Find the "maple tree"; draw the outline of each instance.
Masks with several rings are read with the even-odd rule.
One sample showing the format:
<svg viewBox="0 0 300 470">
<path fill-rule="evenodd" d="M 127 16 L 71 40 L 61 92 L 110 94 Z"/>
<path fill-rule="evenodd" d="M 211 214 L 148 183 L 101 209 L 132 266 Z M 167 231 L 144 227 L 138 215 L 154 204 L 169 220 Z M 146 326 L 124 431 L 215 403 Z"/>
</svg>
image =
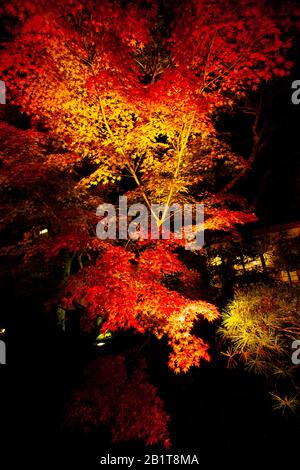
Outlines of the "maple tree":
<svg viewBox="0 0 300 470">
<path fill-rule="evenodd" d="M 167 425 L 169 417 L 165 411 L 162 400 L 158 397 L 156 388 L 150 383 L 145 370 L 145 364 L 141 363 L 130 375 L 127 370 L 124 356 L 108 356 L 104 358 L 99 358 L 90 364 L 86 371 L 84 384 L 81 389 L 73 393 L 66 404 L 66 410 L 64 423 L 66 427 L 88 431 L 96 428 L 101 423 L 109 423 L 111 428 L 113 442 L 128 440 L 142 440 L 150 445 L 162 442 L 167 449 L 170 445 L 170 440 Z"/>
<path fill-rule="evenodd" d="M 37 121 L 41 121 L 64 146 L 96 165 L 97 169 L 82 180 L 81 184 L 97 184 L 120 180 L 126 170 L 136 182 L 138 199 L 142 195 L 148 205 L 152 198 L 157 202 L 180 202 L 192 185 L 203 180 L 203 168 L 213 170 L 221 157 L 230 165 L 242 167 L 246 162 L 222 148 L 221 141 L 216 148 L 216 135 L 211 117 L 215 108 L 231 104 L 250 89 L 256 89 L 261 82 L 275 75 L 281 76 L 288 73 L 293 63 L 284 59 L 284 53 L 291 44 L 290 38 L 284 39 L 288 21 L 263 2 L 187 2 L 175 9 L 171 35 L 167 35 L 162 26 L 152 29 L 159 9 L 155 3 L 128 2 L 123 8 L 116 2 L 105 1 L 100 3 L 73 1 L 61 2 L 55 0 L 48 2 L 10 2 L 4 10 L 18 19 L 14 39 L 1 55 L 1 67 L 12 103 L 17 103 Z"/>
<path fill-rule="evenodd" d="M 24 144 L 24 152 L 16 155 L 11 141 L 3 155 L 5 188 L 30 193 L 27 201 L 18 205 L 13 204 L 9 195 L 6 202 L 16 219 L 23 217 L 31 228 L 18 246 L 29 263 L 43 255 L 47 263 L 64 263 L 64 273 L 58 294 L 52 302 L 68 313 L 77 305 L 83 310 L 82 327 L 91 333 L 96 329 L 100 339 L 118 330 L 131 329 L 141 333 L 150 332 L 159 338 L 166 337 L 171 349 L 169 365 L 176 372 L 187 371 L 203 359 L 209 360 L 208 345 L 191 331 L 198 318 L 216 319 L 219 313 L 215 306 L 190 294 L 191 289 L 197 290 L 197 273 L 187 268 L 180 258 L 179 242 L 173 239 L 153 242 L 140 240 L 126 244 L 98 240 L 95 236 L 95 208 L 104 200 L 114 200 L 117 192 L 126 194 L 130 202 L 144 202 L 151 211 L 151 204 L 202 203 L 205 207 L 205 230 L 233 231 L 237 225 L 256 220 L 240 198 L 228 194 L 228 184 L 248 166 L 248 161 L 235 153 L 220 137 L 215 127 L 214 116 L 232 108 L 245 97 L 248 91 L 255 92 L 261 84 L 275 76 L 283 76 L 289 73 L 292 63 L 286 59 L 286 52 L 291 45 L 286 7 L 274 10 L 267 1 L 189 1 L 172 5 L 167 2 L 139 2 L 59 0 L 12 0 L 0 10 L 10 36 L 0 52 L 1 78 L 6 81 L 8 101 L 31 117 L 32 126 L 41 130 L 20 131 L 18 136 Z M 42 223 L 50 226 L 46 237 L 33 236 L 34 228 Z M 167 215 L 166 209 L 155 221 L 161 227 Z M 181 292 L 172 288 L 172 278 L 181 284 Z M 167 18 L 162 17 L 162 4 L 168 12 Z"/>
</svg>

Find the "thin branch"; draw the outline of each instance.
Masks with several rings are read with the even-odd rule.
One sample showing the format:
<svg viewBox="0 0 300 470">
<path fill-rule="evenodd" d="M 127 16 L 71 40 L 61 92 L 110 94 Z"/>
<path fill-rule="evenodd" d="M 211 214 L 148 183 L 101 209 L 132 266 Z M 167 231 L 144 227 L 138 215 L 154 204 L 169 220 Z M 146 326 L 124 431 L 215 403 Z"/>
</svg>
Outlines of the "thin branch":
<svg viewBox="0 0 300 470">
<path fill-rule="evenodd" d="M 118 149 L 119 153 L 123 156 L 126 162 L 126 166 L 129 171 L 133 177 L 137 185 L 141 190 L 142 194 L 142 196 L 147 206 L 153 215 L 156 221 L 157 221 L 158 223 L 159 219 L 157 216 L 153 211 L 151 207 L 151 204 L 145 192 L 143 191 L 141 183 L 134 168 L 130 162 L 123 148 L 119 146 Z M 115 141 L 115 137 L 109 124 L 107 120 L 103 104 L 101 97 L 97 95 L 100 106 L 101 113 L 105 127 L 107 131 L 111 137 L 113 141 Z"/>
<path fill-rule="evenodd" d="M 183 155 L 190 135 L 194 119 L 194 114 L 193 114 L 188 125 L 189 126 L 184 125 L 183 131 L 181 135 L 180 142 L 180 148 L 178 152 L 178 155 L 176 167 L 174 175 L 169 192 L 167 199 L 166 205 L 161 219 L 159 221 L 159 226 L 163 225 L 174 191 L 174 189 L 175 183 L 178 177 L 182 160 Z"/>
</svg>

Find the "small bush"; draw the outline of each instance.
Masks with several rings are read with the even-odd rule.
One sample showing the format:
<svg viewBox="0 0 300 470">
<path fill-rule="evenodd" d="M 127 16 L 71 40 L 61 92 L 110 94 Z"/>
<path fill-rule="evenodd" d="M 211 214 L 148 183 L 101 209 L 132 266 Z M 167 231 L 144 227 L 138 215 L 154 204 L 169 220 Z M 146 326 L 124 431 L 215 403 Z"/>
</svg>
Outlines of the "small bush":
<svg viewBox="0 0 300 470">
<path fill-rule="evenodd" d="M 291 287 L 280 284 L 273 286 L 259 284 L 236 291 L 234 298 L 227 306 L 222 314 L 222 325 L 218 330 L 228 347 L 224 354 L 228 359 L 228 367 L 234 366 L 240 362 L 244 363 L 247 369 L 266 376 L 273 386 L 274 408 L 285 410 L 289 408 L 294 411 L 299 403 L 300 389 L 297 385 L 297 366 L 292 361 L 292 344 L 294 340 L 300 340 L 300 291 L 298 287 Z"/>
</svg>

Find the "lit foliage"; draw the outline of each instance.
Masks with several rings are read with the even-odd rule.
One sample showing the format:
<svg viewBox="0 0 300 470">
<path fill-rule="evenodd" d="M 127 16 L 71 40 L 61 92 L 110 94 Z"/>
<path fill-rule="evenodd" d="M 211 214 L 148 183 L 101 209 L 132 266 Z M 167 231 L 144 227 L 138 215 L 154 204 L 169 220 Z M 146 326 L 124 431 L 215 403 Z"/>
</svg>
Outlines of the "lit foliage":
<svg viewBox="0 0 300 470">
<path fill-rule="evenodd" d="M 1 221 L 3 231 L 16 231 L 17 244 L 12 233 L 12 243 L 0 249 L 0 255 L 4 260 L 8 257 L 8 266 L 28 277 L 38 273 L 47 279 L 52 270 L 63 265 L 64 280 L 58 295 L 48 303 L 54 307 L 58 304 L 70 313 L 77 305 L 82 307 L 82 328 L 94 334 L 105 335 L 107 331 L 114 332 L 126 329 L 142 332 L 150 332 L 159 338 L 166 337 L 172 350 L 169 360 L 170 367 L 177 372 L 187 372 L 191 366 L 200 364 L 201 359 L 209 360 L 208 345 L 190 332 L 198 318 L 205 318 L 210 322 L 219 316 L 215 306 L 200 300 L 191 300 L 187 296 L 191 290 L 197 290 L 197 273 L 185 266 L 179 259 L 174 241 L 144 242 L 129 245 L 133 250 L 96 239 L 95 234 L 96 217 L 93 209 L 102 201 L 84 188 L 78 189 L 71 165 L 57 168 L 57 157 L 61 160 L 61 155 L 45 151 L 49 143 L 45 139 L 45 135 L 34 131 L 25 132 L 3 124 L 0 128 L 0 140 L 3 148 L 2 161 L 2 208 L 5 215 Z M 175 291 L 168 282 L 168 277 L 180 279 L 182 295 Z M 48 233 L 40 236 L 39 230 L 46 226 Z M 71 157 L 67 154 L 63 154 L 64 161 Z M 19 262 L 22 255 L 25 263 Z M 96 329 L 101 323 L 101 331 Z M 12 263 L 13 256 L 17 261 Z"/>
<path fill-rule="evenodd" d="M 203 202 L 206 209 L 205 229 L 232 231 L 237 224 L 255 220 L 254 216 L 241 209 L 240 201 L 216 194 L 216 174 L 227 178 L 235 175 L 246 163 L 218 138 L 211 119 L 212 113 L 222 106 L 230 106 L 249 89 L 253 89 L 276 74 L 280 76 L 288 73 L 291 63 L 285 60 L 285 51 L 290 45 L 290 38 L 283 36 L 289 25 L 284 12 L 267 11 L 263 2 L 216 2 L 188 2 L 175 8 L 169 31 L 157 21 L 159 7 L 155 3 L 139 2 L 123 4 L 111 1 L 82 3 L 78 0 L 28 1 L 12 0 L 4 9 L 9 18 L 14 17 L 9 46 L 1 51 L 1 71 L 7 83 L 9 99 L 31 115 L 33 122 L 42 123 L 58 148 L 64 147 L 64 153 L 58 150 L 46 158 L 35 158 L 33 163 L 19 162 L 24 184 L 35 184 L 30 179 L 59 181 L 55 176 L 49 178 L 49 171 L 66 175 L 82 165 L 93 168 L 88 175 L 66 180 L 66 189 L 56 188 L 54 195 L 57 200 L 54 216 L 60 220 L 48 239 L 33 242 L 29 235 L 26 259 L 45 251 L 47 261 L 63 255 L 67 257 L 65 275 L 75 271 L 73 260 L 75 255 L 81 270 L 66 282 L 66 289 L 72 286 L 70 298 L 78 303 L 83 296 L 87 312 L 83 321 L 90 324 L 99 317 L 104 318 L 102 329 L 134 328 L 139 331 L 150 330 L 159 337 L 166 335 L 173 350 L 169 365 L 177 371 L 199 364 L 201 357 L 208 358 L 206 345 L 190 333 L 195 320 L 201 314 L 211 319 L 217 316 L 214 307 L 200 301 L 193 303 L 161 283 L 164 274 L 168 274 L 168 257 L 173 255 L 174 266 L 182 273 L 169 244 L 163 250 L 158 246 L 146 249 L 138 256 L 123 248 L 111 247 L 98 259 L 105 247 L 92 236 L 92 218 L 89 210 L 98 198 L 87 196 L 89 187 L 97 186 L 98 195 L 109 182 L 117 184 L 128 172 L 137 187 L 127 194 L 133 201 L 144 199 L 145 203 Z M 151 263 L 157 263 L 160 258 L 161 272 L 150 269 Z"/>
<path fill-rule="evenodd" d="M 159 443 L 168 448 L 170 443 L 167 425 L 169 418 L 164 409 L 163 402 L 158 396 L 156 387 L 150 383 L 146 373 L 144 364 L 139 364 L 134 371 L 128 374 L 124 356 L 110 356 L 96 359 L 87 369 L 83 388 L 76 391 L 66 404 L 66 410 L 65 425 L 69 428 L 82 430 L 86 432 L 98 428 L 100 423 L 109 425 L 113 442 L 141 440 L 150 445 Z"/>
<path fill-rule="evenodd" d="M 285 10 L 273 11 L 268 2 L 258 1 L 188 1 L 174 9 L 174 19 L 170 22 L 169 31 L 157 21 L 159 8 L 155 2 L 129 2 L 121 7 L 119 1 L 39 0 L 11 0 L 4 11 L 16 19 L 10 46 L 1 52 L 1 73 L 7 83 L 10 99 L 31 115 L 35 121 L 42 122 L 66 148 L 97 166 L 96 170 L 82 180 L 80 184 L 95 185 L 120 180 L 125 172 L 129 173 L 137 185 L 137 200 L 142 196 L 146 202 L 179 202 L 181 197 L 191 200 L 191 186 L 202 179 L 222 159 L 236 171 L 246 163 L 218 143 L 210 114 L 221 106 L 230 106 L 250 89 L 255 90 L 263 82 L 273 77 L 286 75 L 293 64 L 285 59 L 285 53 L 291 44 L 290 36 L 285 36 L 289 23 Z"/>
<path fill-rule="evenodd" d="M 101 198 L 83 188 L 78 189 L 76 185 L 78 180 L 74 167 L 78 161 L 77 156 L 69 153 L 63 153 L 57 148 L 46 134 L 32 130 L 21 130 L 2 122 L 0 126 L 1 196 L 1 214 L 0 227 L 10 244 L 3 243 L 0 252 L 2 258 L 11 257 L 6 268 L 21 271 L 28 268 L 29 273 L 37 270 L 46 276 L 49 274 L 46 261 L 53 261 L 61 265 L 64 261 L 64 257 L 73 256 L 77 258 L 90 251 L 94 251 L 102 246 L 100 240 L 94 237 L 94 229 L 96 222 L 94 211 L 95 207 L 102 202 Z M 24 256 L 25 263 L 12 263 L 12 257 Z M 40 231 L 47 228 L 47 233 L 41 236 Z"/>
<path fill-rule="evenodd" d="M 100 324 L 100 335 L 123 329 L 150 332 L 159 338 L 166 336 L 172 351 L 169 360 L 170 367 L 177 372 L 186 371 L 202 359 L 210 359 L 205 342 L 191 333 L 197 318 L 215 319 L 218 315 L 217 309 L 205 301 L 189 299 L 168 287 L 168 277 L 177 276 L 187 290 L 196 276 L 180 262 L 172 243 L 136 243 L 132 249 L 101 242 L 95 238 L 94 211 L 104 194 L 107 203 L 112 185 L 119 186 L 129 176 L 135 187 L 127 194 L 131 200 L 158 203 L 189 202 L 206 204 L 206 229 L 231 231 L 238 225 L 255 219 L 238 200 L 216 194 L 220 190 L 217 175 L 226 183 L 248 164 L 219 139 L 213 124 L 212 115 L 242 99 L 248 90 L 255 91 L 259 85 L 275 76 L 285 76 L 293 65 L 284 57 L 291 44 L 287 31 L 289 24 L 284 9 L 275 11 L 264 1 L 201 1 L 179 2 L 166 24 L 160 19 L 158 2 L 138 1 L 134 2 L 78 0 L 10 0 L 0 11 L 6 17 L 9 34 L 8 47 L 2 48 L 0 54 L 1 79 L 5 80 L 9 103 L 17 105 L 46 131 L 50 142 L 57 148 L 50 154 L 38 146 L 31 152 L 37 135 L 31 130 L 26 138 L 21 132 L 17 140 L 30 139 L 16 161 L 12 140 L 4 157 L 5 173 L 4 190 L 20 191 L 24 197 L 17 209 L 8 195 L 7 200 L 16 221 L 23 217 L 31 230 L 20 243 L 27 263 L 43 254 L 46 262 L 63 262 L 65 278 L 58 299 L 66 309 L 74 309 L 74 304 L 83 307 L 82 326 L 90 331 Z M 116 440 L 127 435 L 141 437 L 150 442 L 163 439 L 165 417 L 155 423 L 147 414 L 149 428 L 131 432 L 124 424 L 129 419 L 126 413 L 123 425 L 113 424 Z M 45 238 L 33 236 L 32 224 L 40 220 L 49 222 L 49 234 Z M 139 399 L 155 393 L 151 387 L 137 396 L 132 385 L 126 401 L 140 403 Z M 106 365 L 97 377 L 100 382 L 114 364 Z M 86 408 L 86 416 L 94 420 L 95 414 Z M 102 399 L 95 389 L 96 402 Z M 108 416 L 100 415 L 100 421 L 106 421 Z M 106 408 L 109 415 L 115 407 Z"/>
<path fill-rule="evenodd" d="M 64 288 L 65 295 L 62 306 L 66 309 L 70 309 L 75 304 L 80 304 L 85 307 L 86 312 L 82 319 L 83 328 L 89 331 L 94 328 L 98 321 L 101 325 L 100 335 L 111 331 L 131 329 L 143 333 L 147 331 L 152 333 L 159 338 L 166 336 L 172 349 L 169 361 L 170 367 L 176 372 L 187 372 L 191 366 L 198 366 L 201 359 L 209 360 L 208 345 L 201 339 L 190 333 L 197 318 L 202 317 L 210 321 L 218 318 L 218 311 L 215 306 L 204 301 L 192 301 L 175 291 L 170 290 L 163 282 L 164 278 L 169 275 L 178 275 L 182 283 L 188 286 L 197 280 L 196 274 L 186 268 L 179 260 L 177 255 L 169 248 L 160 243 L 146 248 L 137 255 L 121 247 L 111 245 L 97 262 L 95 266 L 89 266 L 67 279 Z"/>
<path fill-rule="evenodd" d="M 273 383 L 276 393 L 272 394 L 275 401 L 275 408 L 285 410 L 289 407 L 289 397 L 293 397 L 290 404 L 290 409 L 295 410 L 295 397 L 299 405 L 299 389 L 296 385 L 295 375 L 296 371 L 291 359 L 292 353 L 292 344 L 295 339 L 299 339 L 300 333 L 300 303 L 299 288 L 293 288 L 282 285 L 271 287 L 263 285 L 256 285 L 236 292 L 234 300 L 228 305 L 222 315 L 222 326 L 219 331 L 223 338 L 229 346 L 227 351 L 223 353 L 228 359 L 228 367 L 236 366 L 240 360 L 248 369 L 268 377 Z M 288 391 L 283 399 L 281 396 L 286 387 Z"/>
</svg>

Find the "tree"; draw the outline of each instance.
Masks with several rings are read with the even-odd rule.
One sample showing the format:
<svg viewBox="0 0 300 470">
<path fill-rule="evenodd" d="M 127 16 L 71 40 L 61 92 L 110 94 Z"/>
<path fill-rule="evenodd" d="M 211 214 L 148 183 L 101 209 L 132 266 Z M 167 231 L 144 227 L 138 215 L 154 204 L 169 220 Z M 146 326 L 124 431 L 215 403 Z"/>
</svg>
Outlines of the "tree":
<svg viewBox="0 0 300 470">
<path fill-rule="evenodd" d="M 2 209 L 6 216 L 2 220 L 2 229 L 6 234 L 8 242 L 1 250 L 2 259 L 7 260 L 13 276 L 27 279 L 33 276 L 33 283 L 39 275 L 45 278 L 55 275 L 63 265 L 58 281 L 62 280 L 59 292 L 49 303 L 49 307 L 60 306 L 59 312 L 73 310 L 76 306 L 84 310 L 82 325 L 84 330 L 94 333 L 95 329 L 101 327 L 100 338 L 118 330 L 131 329 L 144 333 L 148 331 L 160 338 L 165 335 L 173 351 L 169 364 L 177 372 L 186 371 L 193 365 L 199 365 L 200 358 L 209 359 L 207 345 L 199 338 L 191 334 L 194 321 L 201 315 L 211 321 L 218 317 L 218 309 L 205 301 L 189 299 L 188 292 L 197 282 L 197 272 L 187 268 L 179 258 L 174 241 L 140 241 L 139 245 L 130 250 L 107 241 L 98 240 L 95 236 L 95 221 L 94 208 L 103 199 L 84 188 L 78 189 L 75 171 L 68 162 L 77 158 L 70 154 L 48 153 L 45 134 L 17 130 L 11 126 L 3 125 L 1 138 L 3 147 L 2 196 Z M 172 291 L 171 282 L 176 277 L 185 288 L 185 295 Z"/>
<path fill-rule="evenodd" d="M 248 90 L 255 91 L 263 82 L 288 73 L 292 64 L 285 57 L 291 42 L 288 32 L 289 22 L 284 8 L 274 11 L 266 1 L 188 1 L 171 7 L 168 2 L 139 2 L 59 0 L 12 0 L 1 10 L 8 33 L 7 45 L 0 52 L 1 74 L 6 83 L 8 99 L 31 117 L 32 125 L 43 131 L 58 150 L 45 160 L 37 155 L 37 167 L 60 173 L 56 194 L 51 203 L 61 220 L 55 230 L 49 230 L 48 238 L 31 240 L 26 249 L 26 260 L 44 252 L 48 263 L 65 255 L 65 276 L 55 302 L 68 311 L 76 305 L 83 309 L 82 326 L 89 331 L 98 328 L 100 336 L 122 329 L 153 333 L 159 338 L 166 336 L 172 351 L 168 363 L 173 370 L 186 372 L 203 359 L 209 360 L 208 345 L 191 331 L 198 317 L 213 320 L 218 317 L 217 307 L 205 301 L 188 297 L 188 286 L 196 282 L 196 273 L 186 268 L 180 257 L 180 248 L 174 239 L 156 242 L 141 240 L 128 244 L 97 241 L 91 230 L 91 206 L 97 207 L 99 199 L 114 201 L 116 193 L 127 194 L 129 201 L 144 202 L 150 211 L 153 203 L 165 203 L 163 214 L 154 217 L 159 228 L 167 217 L 167 208 L 173 203 L 204 203 L 207 230 L 233 231 L 237 225 L 255 220 L 255 216 L 247 210 L 244 202 L 222 190 L 248 163 L 220 139 L 214 125 L 214 117 L 244 98 Z M 176 277 L 186 289 L 185 295 L 174 290 L 170 281 Z M 73 211 L 82 203 L 86 211 Z M 25 157 L 20 168 L 29 168 Z M 166 4 L 169 8 L 169 15 L 162 15 Z M 64 180 L 67 187 L 60 186 Z"/>
<path fill-rule="evenodd" d="M 299 290 L 296 286 L 292 288 L 283 285 L 269 286 L 262 284 L 242 289 L 236 292 L 234 299 L 227 306 L 222 315 L 222 326 L 219 331 L 229 348 L 223 354 L 228 357 L 228 367 L 235 365 L 240 361 L 245 364 L 246 368 L 266 377 L 271 385 L 275 408 L 284 412 L 289 409 L 293 411 L 299 406 L 299 391 L 297 370 L 291 359 L 293 351 L 292 347 L 293 341 L 298 340 L 300 331 L 299 314 Z"/>
<path fill-rule="evenodd" d="M 124 172 L 128 172 L 136 184 L 135 196 L 139 199 L 141 195 L 149 206 L 150 201 L 170 203 L 192 195 L 191 187 L 203 182 L 208 172 L 225 163 L 235 171 L 248 163 L 234 155 L 217 140 L 211 116 L 213 112 L 223 106 L 229 106 L 245 95 L 247 90 L 256 88 L 264 81 L 287 74 L 293 63 L 284 59 L 285 50 L 291 45 L 290 37 L 285 35 L 288 23 L 282 12 L 274 11 L 265 2 L 188 2 L 174 9 L 174 18 L 167 27 L 159 24 L 154 28 L 159 8 L 155 3 L 128 2 L 123 8 L 118 2 L 105 1 L 96 6 L 93 2 L 68 1 L 22 2 L 15 0 L 5 10 L 17 20 L 14 39 L 1 55 L 2 72 L 7 82 L 11 100 L 33 116 L 35 121 L 41 121 L 62 144 L 96 166 L 95 171 L 82 180 L 81 184 L 95 184 L 121 180 Z"/>
</svg>

